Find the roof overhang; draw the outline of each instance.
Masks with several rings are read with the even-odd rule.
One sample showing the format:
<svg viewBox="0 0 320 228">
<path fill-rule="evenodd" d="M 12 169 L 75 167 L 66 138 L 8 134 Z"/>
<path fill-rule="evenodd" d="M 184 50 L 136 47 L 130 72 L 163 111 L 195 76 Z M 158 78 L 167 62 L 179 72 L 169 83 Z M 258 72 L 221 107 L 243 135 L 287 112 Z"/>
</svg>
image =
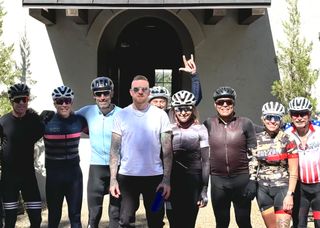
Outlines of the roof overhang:
<svg viewBox="0 0 320 228">
<path fill-rule="evenodd" d="M 224 8 L 222 9 L 237 8 L 263 8 L 271 6 L 271 0 L 186 0 L 149 0 L 151 1 L 143 0 L 22 0 L 23 6 L 30 8 L 53 8 L 55 9 L 60 8 L 97 9 L 144 9 L 182 9 L 184 8 L 189 9 Z"/>
</svg>

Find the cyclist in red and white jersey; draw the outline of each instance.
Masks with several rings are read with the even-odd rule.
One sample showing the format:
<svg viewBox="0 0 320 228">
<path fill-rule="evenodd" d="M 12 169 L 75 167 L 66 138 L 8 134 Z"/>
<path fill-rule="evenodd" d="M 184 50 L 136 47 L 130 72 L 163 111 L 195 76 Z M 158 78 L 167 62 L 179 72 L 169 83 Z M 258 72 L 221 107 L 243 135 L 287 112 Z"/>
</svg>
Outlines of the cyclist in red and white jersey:
<svg viewBox="0 0 320 228">
<path fill-rule="evenodd" d="M 309 208 L 311 207 L 313 214 L 315 227 L 320 228 L 320 127 L 311 122 L 311 116 L 312 106 L 309 100 L 303 97 L 296 97 L 289 102 L 289 112 L 292 122 L 291 126 L 285 131 L 292 135 L 298 147 L 299 159 L 299 178 L 301 183 L 299 217 L 299 227 L 307 227 L 307 220 Z"/>
</svg>

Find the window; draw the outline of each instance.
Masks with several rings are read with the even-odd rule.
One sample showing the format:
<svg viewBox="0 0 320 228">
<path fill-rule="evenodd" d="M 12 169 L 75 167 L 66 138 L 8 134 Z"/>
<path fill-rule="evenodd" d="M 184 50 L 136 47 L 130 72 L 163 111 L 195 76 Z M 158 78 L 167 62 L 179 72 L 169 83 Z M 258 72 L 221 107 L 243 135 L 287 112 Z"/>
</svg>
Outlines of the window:
<svg viewBox="0 0 320 228">
<path fill-rule="evenodd" d="M 172 70 L 170 69 L 155 69 L 155 86 L 162 86 L 168 89 L 171 95 L 172 89 Z"/>
</svg>

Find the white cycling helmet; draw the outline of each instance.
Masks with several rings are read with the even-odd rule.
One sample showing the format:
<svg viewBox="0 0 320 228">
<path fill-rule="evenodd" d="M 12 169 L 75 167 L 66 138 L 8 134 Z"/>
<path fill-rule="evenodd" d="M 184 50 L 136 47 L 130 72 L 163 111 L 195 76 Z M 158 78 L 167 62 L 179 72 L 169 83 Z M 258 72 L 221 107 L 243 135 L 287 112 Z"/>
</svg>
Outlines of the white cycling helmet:
<svg viewBox="0 0 320 228">
<path fill-rule="evenodd" d="M 277 115 L 283 117 L 283 116 L 285 113 L 285 108 L 281 103 L 277 102 L 270 101 L 272 102 L 270 102 L 265 103 L 262 107 L 262 115 Z"/>
<path fill-rule="evenodd" d="M 301 111 L 305 110 L 312 111 L 312 107 L 311 103 L 307 98 L 303 97 L 294 97 L 289 103 L 289 109 L 288 107 L 289 112 L 292 111 Z"/>
<path fill-rule="evenodd" d="M 167 101 L 168 103 L 170 100 L 170 94 L 167 88 L 160 86 L 155 86 L 150 89 L 149 101 L 150 101 L 155 98 L 165 98 Z"/>
<path fill-rule="evenodd" d="M 111 92 L 114 88 L 114 85 L 112 80 L 110 78 L 106 77 L 96 77 L 91 83 L 91 89 L 93 92 L 98 91 L 102 91 L 111 90 Z"/>
<path fill-rule="evenodd" d="M 57 87 L 57 88 L 53 90 L 52 95 L 52 99 L 54 100 L 60 98 L 69 98 L 73 99 L 74 98 L 74 94 L 73 90 L 69 87 L 65 86 L 61 86 Z"/>
<path fill-rule="evenodd" d="M 186 105 L 190 105 L 194 106 L 196 102 L 195 96 L 191 92 L 184 90 L 180 90 L 182 91 L 179 91 L 172 96 L 171 106 L 174 107 Z"/>
</svg>

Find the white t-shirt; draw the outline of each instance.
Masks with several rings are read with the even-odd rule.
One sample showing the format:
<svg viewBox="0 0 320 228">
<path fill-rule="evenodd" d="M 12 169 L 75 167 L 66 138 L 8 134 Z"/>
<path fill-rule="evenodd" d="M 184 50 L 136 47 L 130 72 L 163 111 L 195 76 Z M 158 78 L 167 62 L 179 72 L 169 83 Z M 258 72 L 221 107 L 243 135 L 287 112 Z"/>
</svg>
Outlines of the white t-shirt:
<svg viewBox="0 0 320 228">
<path fill-rule="evenodd" d="M 161 145 L 160 138 L 160 134 L 166 132 L 171 132 L 171 129 L 169 119 L 166 112 L 154 106 L 150 105 L 144 110 L 140 111 L 133 108 L 131 104 L 115 115 L 112 132 L 121 135 L 122 139 L 121 141 L 120 164 L 119 174 L 133 176 L 154 176 L 163 174 L 163 166 L 160 157 Z"/>
</svg>

